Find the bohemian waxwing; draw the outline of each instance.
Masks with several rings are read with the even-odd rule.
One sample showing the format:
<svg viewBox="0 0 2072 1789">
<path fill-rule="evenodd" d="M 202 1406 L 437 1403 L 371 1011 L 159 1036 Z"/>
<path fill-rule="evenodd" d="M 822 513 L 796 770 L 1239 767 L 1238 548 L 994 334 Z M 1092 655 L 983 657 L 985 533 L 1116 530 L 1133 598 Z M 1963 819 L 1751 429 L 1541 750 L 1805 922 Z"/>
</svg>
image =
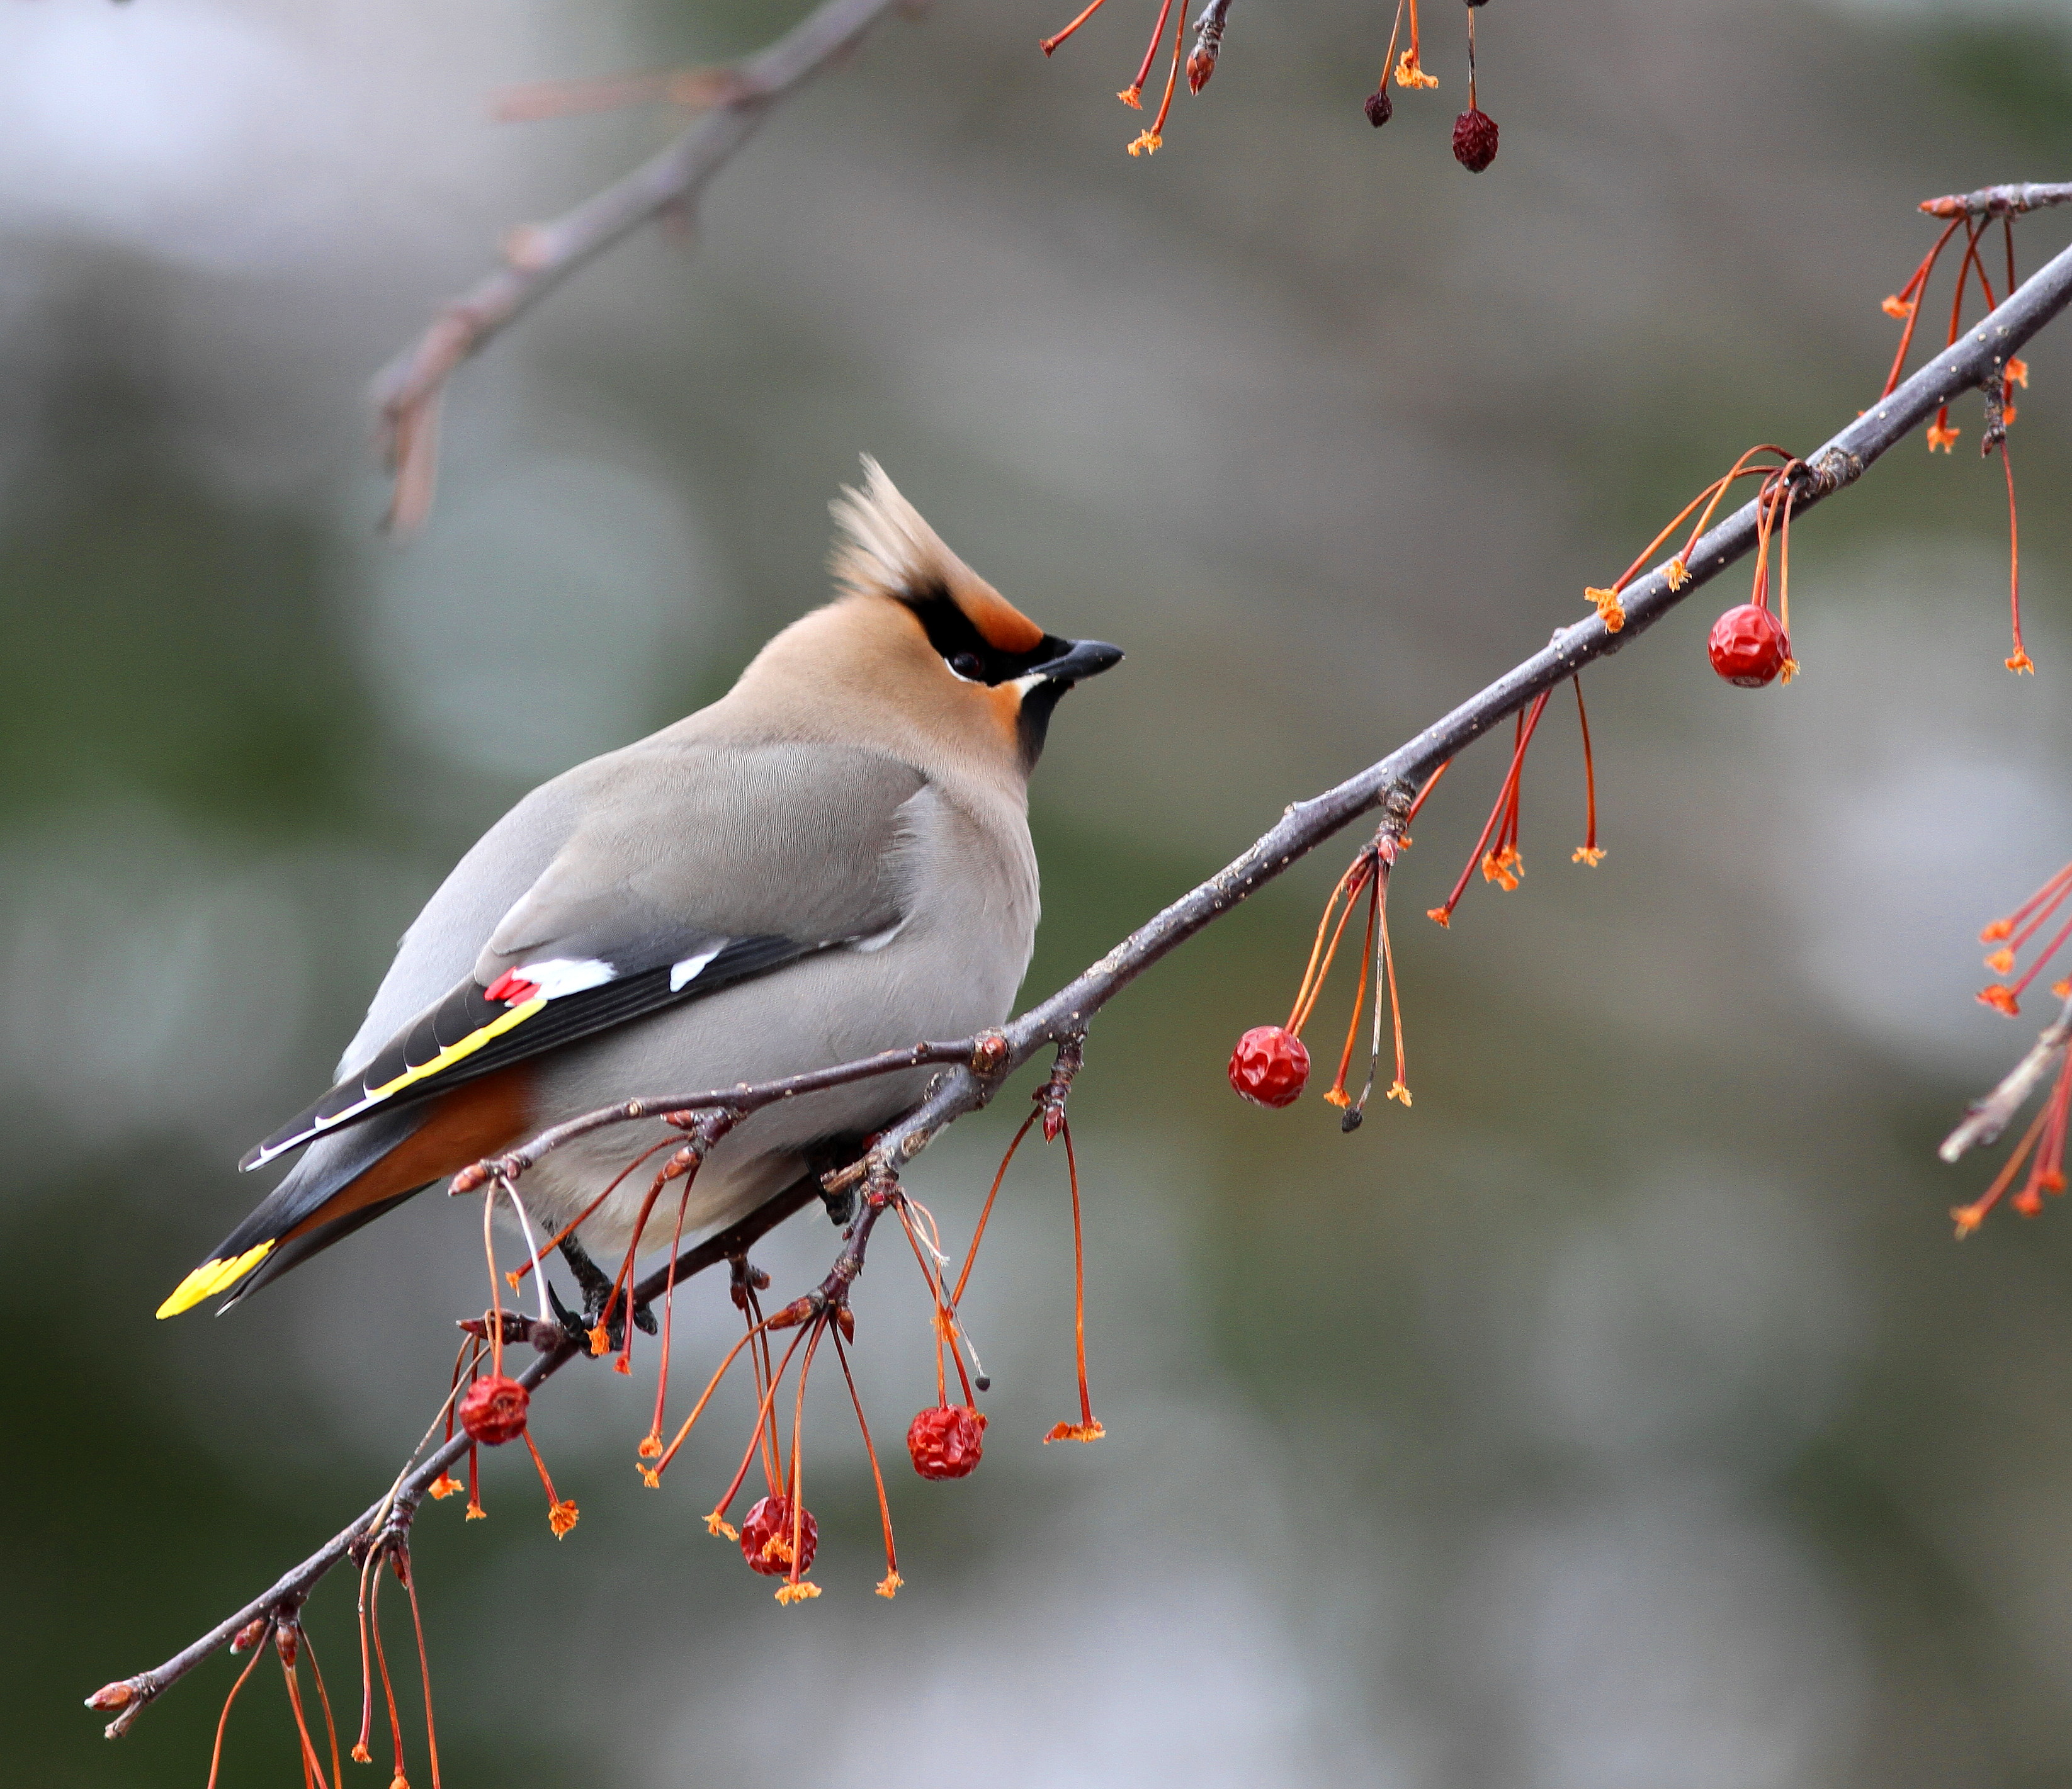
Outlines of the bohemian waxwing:
<svg viewBox="0 0 2072 1789">
<path fill-rule="evenodd" d="M 1003 1021 L 1029 962 L 1038 913 L 1038 869 L 1026 823 L 1026 783 L 1059 696 L 1122 658 L 1116 646 L 1048 635 L 959 560 L 872 461 L 864 485 L 836 503 L 837 597 L 771 640 L 722 700 L 646 739 L 575 767 L 526 796 L 466 854 L 409 929 L 328 1093 L 249 1153 L 245 1170 L 304 1151 L 281 1183 L 158 1309 L 164 1318 L 226 1290 L 236 1299 L 434 1183 L 555 1122 L 629 1097 L 689 1093 L 809 1071 L 923 1039 L 968 1035 Z M 918 1098 L 931 1071 L 923 1068 L 822 1092 L 756 1113 L 718 1143 L 697 1176 L 685 1230 L 730 1222 L 861 1140 Z M 609 1128 L 544 1158 L 521 1184 L 535 1221 L 559 1229 L 663 1130 L 642 1123 Z M 593 1249 L 622 1253 L 631 1241 L 646 1178 L 630 1176 L 578 1233 Z"/>
</svg>

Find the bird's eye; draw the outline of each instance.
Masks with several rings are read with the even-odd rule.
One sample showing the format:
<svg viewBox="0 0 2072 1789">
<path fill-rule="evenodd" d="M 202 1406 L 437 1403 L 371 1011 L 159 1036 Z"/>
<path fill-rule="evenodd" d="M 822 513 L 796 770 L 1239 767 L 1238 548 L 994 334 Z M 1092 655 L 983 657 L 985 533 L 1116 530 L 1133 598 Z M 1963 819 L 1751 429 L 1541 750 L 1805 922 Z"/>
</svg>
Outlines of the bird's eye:
<svg viewBox="0 0 2072 1789">
<path fill-rule="evenodd" d="M 952 672 L 966 681 L 980 682 L 984 679 L 984 666 L 979 655 L 968 652 L 962 652 L 951 656 L 947 662 Z"/>
</svg>

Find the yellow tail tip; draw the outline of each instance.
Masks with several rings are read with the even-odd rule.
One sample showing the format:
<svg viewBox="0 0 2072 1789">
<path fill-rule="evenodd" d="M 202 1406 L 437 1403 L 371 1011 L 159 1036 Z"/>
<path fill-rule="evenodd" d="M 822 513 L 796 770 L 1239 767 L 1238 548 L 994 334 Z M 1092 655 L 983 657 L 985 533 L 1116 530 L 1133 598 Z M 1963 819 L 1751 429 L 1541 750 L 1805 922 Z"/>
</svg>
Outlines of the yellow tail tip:
<svg viewBox="0 0 2072 1789">
<path fill-rule="evenodd" d="M 274 1249 L 277 1242 L 269 1240 L 232 1258 L 209 1260 L 190 1274 L 156 1311 L 157 1319 L 162 1319 L 183 1313 L 219 1291 L 225 1290 L 244 1278 Z"/>
</svg>

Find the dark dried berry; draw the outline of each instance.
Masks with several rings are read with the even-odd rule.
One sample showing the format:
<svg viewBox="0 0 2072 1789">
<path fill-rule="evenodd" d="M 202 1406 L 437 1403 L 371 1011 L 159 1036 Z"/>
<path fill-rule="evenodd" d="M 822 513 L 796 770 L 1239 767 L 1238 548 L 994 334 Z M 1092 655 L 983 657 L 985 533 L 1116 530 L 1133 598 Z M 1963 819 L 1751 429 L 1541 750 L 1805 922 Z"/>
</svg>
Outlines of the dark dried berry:
<svg viewBox="0 0 2072 1789">
<path fill-rule="evenodd" d="M 750 1511 L 741 1529 L 740 1545 L 746 1563 L 758 1574 L 771 1576 L 785 1576 L 791 1571 L 793 1508 L 789 1500 L 779 1494 L 763 1497 Z M 798 1572 L 801 1575 L 811 1569 L 817 1547 L 817 1524 L 809 1512 L 800 1512 Z"/>
<path fill-rule="evenodd" d="M 1476 107 L 1457 116 L 1453 133 L 1453 151 L 1457 160 L 1470 171 L 1478 173 L 1486 170 L 1496 158 L 1498 144 L 1498 126 L 1493 118 Z"/>
<path fill-rule="evenodd" d="M 1364 102 L 1364 111 L 1370 124 L 1377 129 L 1388 123 L 1392 116 L 1393 107 L 1384 77 L 1383 83 L 1367 96 Z"/>
<path fill-rule="evenodd" d="M 523 1434 L 526 1426 L 529 1396 L 524 1386 L 508 1377 L 493 1373 L 471 1384 L 459 1401 L 458 1414 L 461 1426 L 472 1441 L 485 1445 L 499 1446 Z"/>
</svg>

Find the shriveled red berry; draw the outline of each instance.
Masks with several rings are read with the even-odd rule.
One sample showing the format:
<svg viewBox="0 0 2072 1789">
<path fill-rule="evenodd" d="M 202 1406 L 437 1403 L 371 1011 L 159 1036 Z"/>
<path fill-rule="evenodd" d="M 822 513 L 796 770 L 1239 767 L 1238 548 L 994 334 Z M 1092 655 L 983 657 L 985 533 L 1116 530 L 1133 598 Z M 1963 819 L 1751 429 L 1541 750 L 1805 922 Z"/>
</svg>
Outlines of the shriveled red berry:
<svg viewBox="0 0 2072 1789">
<path fill-rule="evenodd" d="M 1747 603 L 1727 610 L 1713 625 L 1708 639 L 1708 652 L 1717 675 L 1739 687 L 1754 687 L 1767 685 L 1776 678 L 1789 658 L 1789 642 L 1782 627 L 1766 608 Z"/>
<path fill-rule="evenodd" d="M 1243 1034 L 1233 1052 L 1227 1072 L 1231 1087 L 1244 1098 L 1263 1106 L 1281 1108 L 1293 1103 L 1302 1093 L 1310 1069 L 1309 1053 L 1300 1040 L 1282 1026 L 1256 1027 Z"/>
<path fill-rule="evenodd" d="M 462 1397 L 458 1412 L 461 1426 L 472 1441 L 487 1446 L 500 1446 L 518 1438 L 526 1429 L 529 1396 L 524 1385 L 502 1374 L 492 1374 L 475 1381 Z"/>
<path fill-rule="evenodd" d="M 1475 107 L 1457 116 L 1453 132 L 1453 151 L 1457 160 L 1468 170 L 1478 173 L 1486 170 L 1496 158 L 1498 144 L 1498 127 L 1493 117 Z"/>
<path fill-rule="evenodd" d="M 923 1478 L 935 1480 L 960 1479 L 968 1475 L 981 1463 L 982 1435 L 988 1420 L 984 1414 L 968 1406 L 939 1406 L 923 1409 L 912 1420 L 906 1440 L 915 1471 Z"/>
<path fill-rule="evenodd" d="M 1377 129 L 1388 123 L 1392 117 L 1392 101 L 1387 89 L 1386 76 L 1383 83 L 1365 98 L 1364 110 L 1370 124 Z"/>
<path fill-rule="evenodd" d="M 762 1498 L 750 1511 L 742 1526 L 740 1543 L 743 1556 L 752 1569 L 766 1576 L 783 1576 L 791 1570 L 793 1507 L 788 1499 L 779 1494 Z M 802 1575 L 811 1568 L 817 1547 L 817 1524 L 809 1512 L 803 1512 L 800 1523 L 798 1572 Z"/>
</svg>

